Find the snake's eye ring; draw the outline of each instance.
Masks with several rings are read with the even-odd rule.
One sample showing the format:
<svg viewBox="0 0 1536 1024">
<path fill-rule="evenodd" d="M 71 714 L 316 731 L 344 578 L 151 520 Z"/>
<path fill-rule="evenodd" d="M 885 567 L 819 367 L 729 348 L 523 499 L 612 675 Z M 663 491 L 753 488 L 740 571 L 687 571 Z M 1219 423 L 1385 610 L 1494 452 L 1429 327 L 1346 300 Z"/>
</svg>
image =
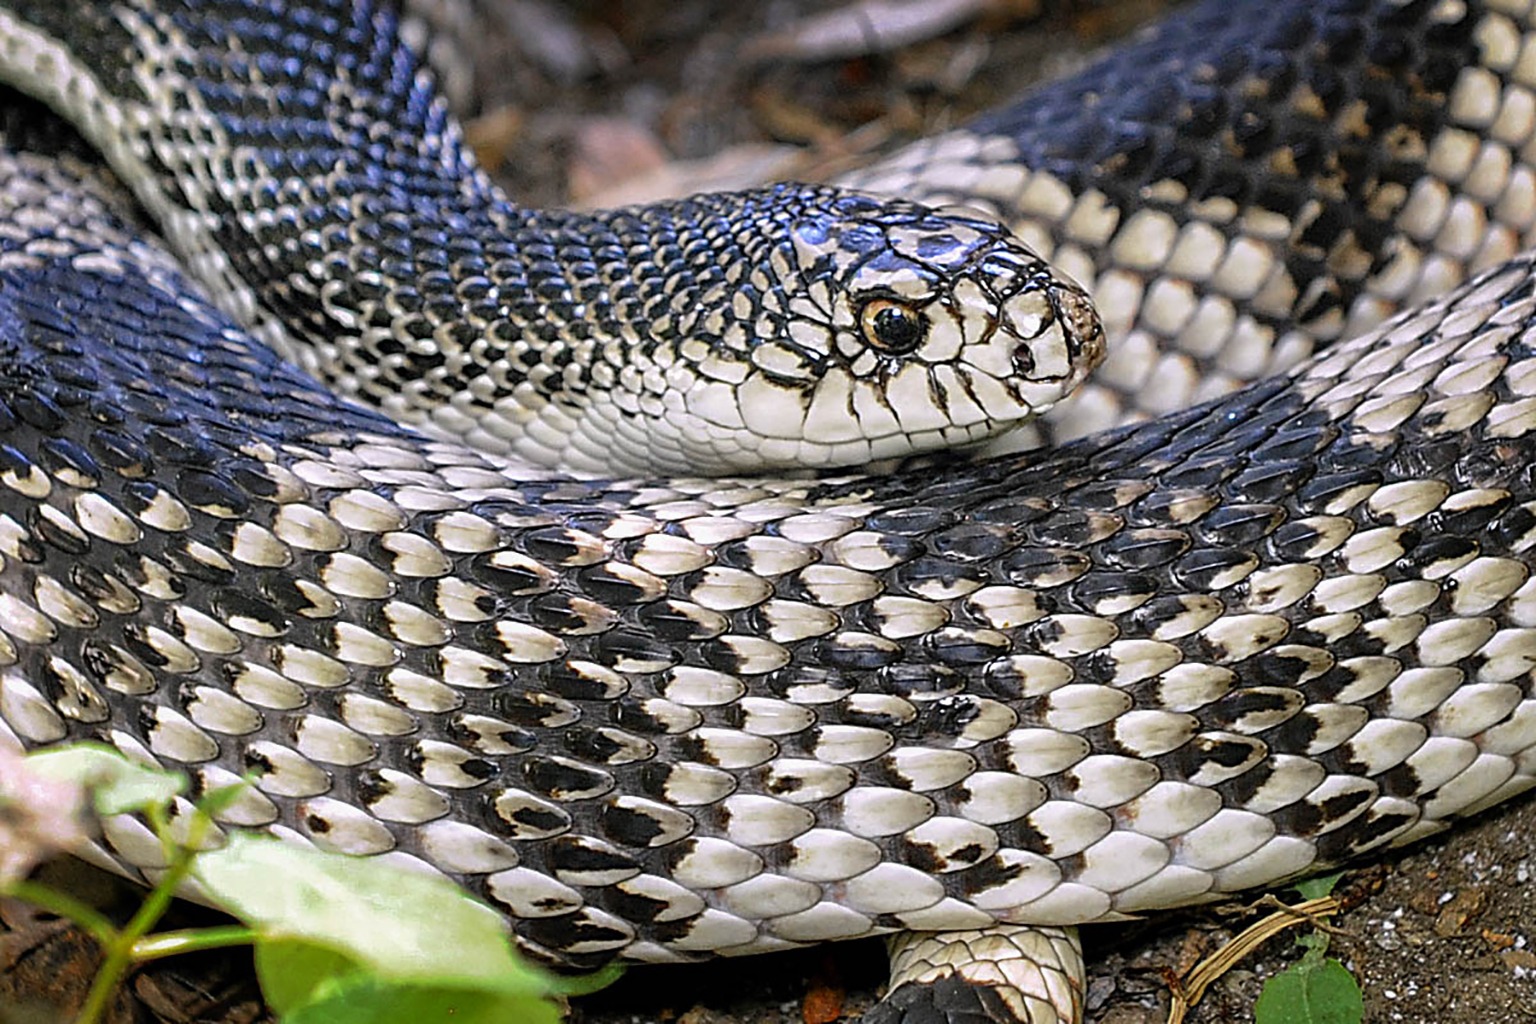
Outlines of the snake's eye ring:
<svg viewBox="0 0 1536 1024">
<path fill-rule="evenodd" d="M 878 351 L 893 355 L 904 355 L 916 350 L 926 338 L 928 328 L 926 317 L 914 307 L 895 300 L 879 298 L 865 304 L 860 314 L 860 326 L 866 342 Z"/>
</svg>

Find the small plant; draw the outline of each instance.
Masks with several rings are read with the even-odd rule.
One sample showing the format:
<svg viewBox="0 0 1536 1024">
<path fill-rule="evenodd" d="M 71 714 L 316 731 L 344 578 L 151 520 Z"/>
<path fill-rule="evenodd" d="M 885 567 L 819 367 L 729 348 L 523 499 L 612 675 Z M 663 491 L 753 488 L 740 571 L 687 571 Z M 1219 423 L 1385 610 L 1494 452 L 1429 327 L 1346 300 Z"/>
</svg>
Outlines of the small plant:
<svg viewBox="0 0 1536 1024">
<path fill-rule="evenodd" d="M 285 1024 L 506 1024 L 557 1024 L 562 1015 L 551 997 L 574 988 L 519 961 L 501 917 L 446 880 L 377 861 L 321 852 L 266 837 L 234 832 L 216 849 L 207 848 L 215 831 L 214 816 L 237 796 L 246 782 L 205 794 L 173 827 L 172 801 L 187 788 L 184 775 L 134 763 L 105 745 L 80 744 L 20 755 L 0 748 L 0 894 L 15 896 L 77 923 L 102 945 L 104 961 L 73 1024 L 98 1024 L 126 973 L 140 963 L 188 952 L 232 945 L 253 945 L 258 979 L 269 1006 Z M 136 812 L 151 826 L 164 851 L 164 871 L 131 920 L 120 926 L 67 894 L 27 880 L 31 866 L 54 852 L 76 848 L 88 837 L 86 808 L 99 817 Z M 205 898 L 242 922 L 237 925 L 155 933 L 154 928 L 183 883 L 195 884 Z M 611 971 L 579 986 L 585 991 L 611 980 Z"/>
<path fill-rule="evenodd" d="M 1330 894 L 1341 876 L 1341 872 L 1290 885 L 1305 897 L 1301 904 L 1287 905 L 1268 895 L 1246 910 L 1268 905 L 1279 908 L 1247 928 L 1180 976 L 1170 976 L 1171 994 L 1167 1024 L 1181 1024 L 1209 986 L 1280 932 L 1311 923 L 1315 929 L 1296 940 L 1306 950 L 1300 961 L 1266 981 L 1255 1007 L 1255 1024 L 1360 1024 L 1363 1017 L 1363 998 L 1353 976 L 1338 961 L 1324 958 L 1329 939 L 1322 920 L 1340 911 L 1342 904 Z"/>
<path fill-rule="evenodd" d="M 1256 1024 L 1360 1024 L 1364 1016 L 1363 995 L 1355 978 L 1339 960 L 1327 957 L 1329 934 L 1319 928 L 1300 935 L 1295 942 L 1305 950 L 1299 961 L 1265 981 L 1254 1011 Z M 1296 883 L 1293 887 L 1308 900 L 1320 899 L 1330 895 L 1342 874 L 1337 873 Z"/>
</svg>

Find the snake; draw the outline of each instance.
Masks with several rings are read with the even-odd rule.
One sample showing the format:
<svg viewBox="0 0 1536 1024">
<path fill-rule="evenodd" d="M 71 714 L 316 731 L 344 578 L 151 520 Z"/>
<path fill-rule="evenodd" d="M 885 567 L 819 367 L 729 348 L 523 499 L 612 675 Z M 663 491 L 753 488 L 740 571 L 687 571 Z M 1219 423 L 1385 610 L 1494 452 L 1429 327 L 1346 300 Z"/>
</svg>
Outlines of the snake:
<svg viewBox="0 0 1536 1024">
<path fill-rule="evenodd" d="M 890 934 L 893 984 L 865 1024 L 1075 1021 L 1084 1006 L 1076 926 L 1215 900 L 1418 840 L 1536 785 L 1536 254 L 1536 14 L 1525 0 L 1206 2 L 1181 11 L 1070 76 L 826 186 L 788 185 L 598 215 L 514 206 L 482 174 L 393 9 L 363 0 L 5 0 L 0 5 L 0 79 L 32 98 L 7 98 L 0 210 L 0 737 L 27 749 L 88 737 L 188 773 L 194 794 L 259 773 L 219 823 L 448 875 L 504 914 L 521 947 L 551 963 L 678 962 Z M 149 878 L 162 852 L 142 820 L 106 818 L 93 858 Z"/>
</svg>

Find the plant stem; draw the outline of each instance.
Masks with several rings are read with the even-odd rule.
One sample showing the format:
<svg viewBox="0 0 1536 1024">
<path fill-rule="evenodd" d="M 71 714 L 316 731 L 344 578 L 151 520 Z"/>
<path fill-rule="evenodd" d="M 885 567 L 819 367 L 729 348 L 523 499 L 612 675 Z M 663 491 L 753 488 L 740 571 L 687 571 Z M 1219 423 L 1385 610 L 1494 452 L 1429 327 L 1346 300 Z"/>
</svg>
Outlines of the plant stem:
<svg viewBox="0 0 1536 1024">
<path fill-rule="evenodd" d="M 70 921 L 85 930 L 101 945 L 106 946 L 117 939 L 118 930 L 112 922 L 94 908 L 63 893 L 41 884 L 23 880 L 10 885 L 5 891 L 5 895 L 12 896 Z"/>
<path fill-rule="evenodd" d="M 136 944 L 156 923 L 168 907 L 176 886 L 185 875 L 189 859 L 185 853 L 179 853 L 157 885 L 151 891 L 125 927 L 104 944 L 104 959 L 94 978 L 87 997 L 74 1024 L 95 1024 L 104 1018 L 117 987 L 133 962 L 133 951 Z"/>
<path fill-rule="evenodd" d="M 216 927 L 170 931 L 147 936 L 135 943 L 132 952 L 133 960 L 140 963 L 176 955 L 211 949 L 253 944 L 258 934 L 256 930 L 242 925 L 229 925 Z"/>
<path fill-rule="evenodd" d="M 137 945 L 167 911 L 176 891 L 190 872 L 195 851 L 200 848 L 212 821 L 200 811 L 194 811 L 188 825 L 186 845 L 176 844 L 171 837 L 168 817 L 151 806 L 146 812 L 169 855 L 165 872 L 125 927 L 104 944 L 104 959 L 76 1020 L 76 1024 L 94 1024 L 103 1019 L 118 985 L 136 959 L 135 952 Z"/>
</svg>

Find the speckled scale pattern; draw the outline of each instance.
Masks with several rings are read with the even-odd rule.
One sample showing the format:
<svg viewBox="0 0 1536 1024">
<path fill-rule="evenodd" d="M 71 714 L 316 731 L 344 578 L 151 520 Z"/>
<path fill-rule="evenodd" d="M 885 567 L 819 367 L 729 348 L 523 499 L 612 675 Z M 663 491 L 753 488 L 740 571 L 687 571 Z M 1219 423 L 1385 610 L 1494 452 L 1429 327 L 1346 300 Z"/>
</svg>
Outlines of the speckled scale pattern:
<svg viewBox="0 0 1536 1024">
<path fill-rule="evenodd" d="M 610 475 L 852 465 L 985 440 L 1040 412 L 1071 391 L 1103 351 L 1097 323 L 1080 292 L 993 221 L 817 186 L 789 184 L 589 215 L 515 207 L 476 165 L 429 72 L 403 42 L 389 5 L 333 1 L 277 6 L 246 0 L 132 4 L 13 3 L 0 26 L 0 78 L 41 95 L 72 119 L 138 193 L 192 273 L 236 319 L 328 385 L 442 436 L 535 463 Z M 872 308 L 900 302 L 917 337 L 897 351 L 869 335 Z"/>
<path fill-rule="evenodd" d="M 1303 4 L 1210 0 L 1172 14 L 1102 59 L 956 131 L 933 137 L 847 179 L 850 184 L 877 189 L 905 181 L 903 194 L 997 210 L 1033 247 L 1090 289 L 1104 317 L 1111 347 L 1105 365 L 1074 402 L 1005 442 L 1013 447 L 1055 441 L 1177 410 L 1295 366 L 1320 346 L 1371 328 L 1396 310 L 1429 300 L 1532 245 L 1536 77 L 1527 54 L 1533 16 L 1530 3 L 1337 0 Z"/>
<path fill-rule="evenodd" d="M 939 936 L 903 935 L 892 941 L 893 976 L 907 977 L 862 1019 L 867 1024 L 985 1024 L 998 1020 L 1049 1021 L 1052 1014 L 1080 1016 L 1086 997 L 1076 976 L 1080 974 L 1081 952 L 1074 930 L 1054 928 L 1010 928 L 1005 926 L 991 929 L 988 933 L 951 941 Z"/>
<path fill-rule="evenodd" d="M 1295 239 L 1296 260 L 1313 253 L 1317 263 L 1345 231 L 1357 233 L 1361 248 L 1375 253 L 1390 232 L 1390 222 L 1362 201 L 1378 187 L 1411 187 L 1423 167 L 1384 143 L 1389 134 L 1435 136 L 1447 118 L 1443 99 L 1463 67 L 1475 59 L 1471 18 L 1451 19 L 1433 3 L 1379 3 L 1345 0 L 1311 5 L 1205 4 L 1174 14 L 1115 55 L 1050 88 L 1044 103 L 1009 105 L 970 123 L 975 133 L 1017 138 L 1026 164 L 1061 178 L 1078 194 L 1099 190 L 1118 208 L 1174 209 L 1167 197 L 1147 202 L 1142 190 L 1170 180 L 1185 185 L 1190 203 L 1223 198 L 1305 224 L 1319 186 L 1336 181 L 1345 191 Z M 1339 114 L 1363 103 L 1362 121 L 1344 132 Z M 1087 117 L 1076 113 L 1087 96 L 1095 100 Z M 1322 310 L 1298 308 L 1295 317 L 1304 321 Z M 1325 274 L 1319 265 L 1303 275 L 1309 279 Z M 1353 215 L 1360 223 L 1329 223 Z"/>
<path fill-rule="evenodd" d="M 1532 546 L 1536 544 L 1536 318 L 1531 259 L 1518 260 L 1407 319 L 1228 398 L 1036 455 L 893 478 L 579 481 L 534 471 L 412 432 L 324 393 L 192 295 L 166 256 L 127 235 L 87 184 L 23 159 L 10 164 L 9 225 L 0 238 L 0 721 L 26 745 L 90 736 L 186 769 L 205 787 L 257 768 L 263 780 L 224 817 L 324 848 L 376 854 L 459 878 L 506 912 L 529 950 L 564 963 L 689 959 L 882 932 L 1100 920 L 1217 897 L 1416 837 L 1536 783 Z M 103 853 L 153 870 L 159 849 L 136 822 L 108 822 Z"/>
</svg>

